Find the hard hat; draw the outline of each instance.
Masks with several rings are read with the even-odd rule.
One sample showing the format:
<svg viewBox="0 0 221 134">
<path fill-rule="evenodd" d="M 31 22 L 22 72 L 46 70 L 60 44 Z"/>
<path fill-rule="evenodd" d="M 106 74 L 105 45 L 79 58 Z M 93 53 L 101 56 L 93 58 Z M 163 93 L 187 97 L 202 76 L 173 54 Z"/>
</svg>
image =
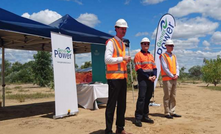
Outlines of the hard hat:
<svg viewBox="0 0 221 134">
<path fill-rule="evenodd" d="M 150 40 L 146 37 L 144 37 L 141 41 L 140 43 L 147 42 L 151 43 L 150 42 Z"/>
<path fill-rule="evenodd" d="M 127 22 L 123 19 L 120 19 L 116 21 L 115 28 L 116 26 L 119 27 L 124 27 L 128 28 Z"/>
<path fill-rule="evenodd" d="M 166 40 L 165 45 L 174 45 L 173 41 L 171 39 L 167 39 L 169 40 Z"/>
</svg>

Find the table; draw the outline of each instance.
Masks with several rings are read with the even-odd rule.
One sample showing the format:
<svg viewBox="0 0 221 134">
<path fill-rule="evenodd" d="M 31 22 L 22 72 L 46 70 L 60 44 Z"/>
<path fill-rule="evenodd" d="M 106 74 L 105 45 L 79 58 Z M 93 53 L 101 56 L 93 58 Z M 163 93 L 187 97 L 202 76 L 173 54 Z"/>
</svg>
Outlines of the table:
<svg viewBox="0 0 221 134">
<path fill-rule="evenodd" d="M 97 84 L 78 84 L 77 86 L 77 90 L 78 104 L 83 107 L 87 109 L 99 109 L 97 101 L 104 103 L 107 103 L 108 97 L 108 84 L 104 84 L 101 83 Z"/>
</svg>

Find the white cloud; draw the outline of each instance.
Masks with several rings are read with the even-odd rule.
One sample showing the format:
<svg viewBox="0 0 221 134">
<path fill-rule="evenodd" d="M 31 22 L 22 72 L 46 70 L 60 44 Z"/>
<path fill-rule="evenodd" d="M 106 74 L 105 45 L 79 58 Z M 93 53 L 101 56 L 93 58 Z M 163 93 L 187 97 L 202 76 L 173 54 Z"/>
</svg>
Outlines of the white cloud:
<svg viewBox="0 0 221 134">
<path fill-rule="evenodd" d="M 63 0 L 66 1 L 72 1 L 80 5 L 83 5 L 82 1 L 78 0 Z"/>
<path fill-rule="evenodd" d="M 82 1 L 76 0 L 72 0 L 75 2 L 80 5 L 83 5 Z"/>
<path fill-rule="evenodd" d="M 95 14 L 85 13 L 86 14 L 82 14 L 77 18 L 77 22 L 78 21 L 90 27 L 94 27 L 101 22 L 99 20 L 98 18 Z"/>
<path fill-rule="evenodd" d="M 218 28 L 219 24 L 217 22 L 213 22 L 205 18 L 197 17 L 196 18 L 186 19 L 188 18 L 179 19 L 175 22 L 177 22 L 174 31 L 173 38 L 190 38 L 195 37 L 195 38 L 199 37 L 203 37 L 209 34 L 211 34 Z"/>
<path fill-rule="evenodd" d="M 214 32 L 211 38 L 211 40 L 214 44 L 221 45 L 221 32 L 220 31 L 216 31 L 215 34 Z"/>
<path fill-rule="evenodd" d="M 131 0 L 126 0 L 124 4 L 127 5 L 129 4 Z"/>
<path fill-rule="evenodd" d="M 180 2 L 175 6 L 169 9 L 169 13 L 170 13 L 176 17 L 182 17 L 188 15 L 192 13 L 200 13 L 205 17 L 209 16 L 215 19 L 221 20 L 221 13 L 220 15 L 221 9 L 221 1 L 219 0 L 183 0 Z"/>
<path fill-rule="evenodd" d="M 215 22 L 213 22 L 205 18 L 197 17 L 196 18 L 186 19 L 188 18 L 177 19 L 176 22 L 176 27 L 174 28 L 174 32 L 172 38 L 178 39 L 183 38 L 183 39 L 194 38 L 203 37 L 209 34 L 215 33 L 213 32 L 219 27 L 219 23 Z M 152 34 L 151 38 L 155 40 L 156 34 L 157 29 L 156 28 Z"/>
<path fill-rule="evenodd" d="M 81 54 L 77 54 L 75 55 L 76 57 L 75 56 L 76 61 L 75 62 L 79 67 L 85 63 L 86 62 L 91 61 L 91 53 L 85 53 Z"/>
<path fill-rule="evenodd" d="M 210 45 L 210 43 L 208 41 L 204 40 L 203 43 L 204 46 L 209 47 Z"/>
<path fill-rule="evenodd" d="M 164 1 L 166 0 L 141 0 L 141 2 L 144 6 L 145 5 L 157 4 Z"/>
<path fill-rule="evenodd" d="M 5 60 L 7 60 L 12 63 L 17 62 L 19 62 L 23 64 L 28 62 L 32 60 L 34 60 L 33 55 L 34 54 L 38 53 L 35 51 L 20 50 L 10 49 L 5 49 Z M 3 56 L 0 56 L 0 60 L 2 57 Z M 0 55 L 2 54 L 1 52 Z"/>
<path fill-rule="evenodd" d="M 181 50 L 190 49 L 197 48 L 200 41 L 198 38 L 190 38 L 186 40 L 179 40 L 175 39 L 173 40 L 175 45 L 175 49 L 177 50 Z"/>
<path fill-rule="evenodd" d="M 30 15 L 29 13 L 25 13 L 21 16 L 27 18 L 28 18 L 32 20 L 34 20 L 45 24 L 49 24 L 62 17 L 61 15 L 54 11 L 53 11 L 46 9 L 46 10 L 38 12 L 39 13 L 34 13 Z"/>
<path fill-rule="evenodd" d="M 187 70 L 191 68 L 193 66 L 199 65 L 202 66 L 203 64 L 203 60 L 204 58 L 209 59 L 216 59 L 217 57 L 217 55 L 221 55 L 221 51 L 217 52 L 208 52 L 198 51 L 182 50 L 175 50 L 174 53 L 177 57 L 180 69 L 182 67 L 188 68 L 187 69 Z"/>
<path fill-rule="evenodd" d="M 141 36 L 146 36 L 150 34 L 147 32 L 139 32 L 135 35 L 136 37 Z"/>
</svg>

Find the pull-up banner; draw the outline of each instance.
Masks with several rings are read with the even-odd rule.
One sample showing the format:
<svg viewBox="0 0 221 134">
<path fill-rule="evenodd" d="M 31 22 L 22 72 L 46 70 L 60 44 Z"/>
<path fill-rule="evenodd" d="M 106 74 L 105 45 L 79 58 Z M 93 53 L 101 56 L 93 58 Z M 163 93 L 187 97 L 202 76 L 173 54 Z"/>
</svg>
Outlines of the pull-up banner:
<svg viewBox="0 0 221 134">
<path fill-rule="evenodd" d="M 172 38 L 172 35 L 174 31 L 174 29 L 176 25 L 174 17 L 170 14 L 166 13 L 168 14 L 163 15 L 160 20 L 158 24 L 157 32 L 156 34 L 155 45 L 155 49 L 154 53 L 155 61 L 157 68 L 157 80 L 155 80 L 155 86 L 156 88 L 156 84 L 161 70 L 160 64 L 160 61 L 159 56 L 166 51 L 165 43 L 166 41 L 167 40 Z"/>
<path fill-rule="evenodd" d="M 72 37 L 51 32 L 52 52 L 53 61 L 54 77 L 55 97 L 55 114 L 54 118 L 60 118 L 65 116 L 77 114 L 78 110 L 77 93 L 76 86 L 75 67 L 74 63 L 74 59 L 72 43 Z"/>
</svg>

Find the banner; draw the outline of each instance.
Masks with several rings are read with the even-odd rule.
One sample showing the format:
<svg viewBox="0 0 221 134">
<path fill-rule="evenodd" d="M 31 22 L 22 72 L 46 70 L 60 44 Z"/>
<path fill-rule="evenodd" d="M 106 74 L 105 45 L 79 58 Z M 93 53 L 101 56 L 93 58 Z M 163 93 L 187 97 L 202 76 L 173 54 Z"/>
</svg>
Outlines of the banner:
<svg viewBox="0 0 221 134">
<path fill-rule="evenodd" d="M 174 29 L 176 25 L 174 17 L 170 14 L 166 13 L 168 14 L 163 15 L 160 20 L 158 24 L 157 32 L 156 34 L 155 45 L 155 49 L 154 53 L 155 61 L 157 68 L 157 80 L 156 78 L 154 85 L 155 83 L 154 87 L 156 87 L 156 86 L 159 76 L 161 70 L 160 63 L 161 65 L 160 61 L 159 56 L 166 51 L 165 43 L 166 41 L 167 40 L 172 38 L 172 35 L 174 31 Z"/>
<path fill-rule="evenodd" d="M 72 43 L 72 37 L 51 32 L 52 52 L 53 61 L 54 77 L 55 97 L 55 114 L 54 118 L 59 118 L 70 115 L 73 115 L 78 112 L 77 92 L 76 87 L 75 67 L 74 63 L 74 59 Z"/>
</svg>

